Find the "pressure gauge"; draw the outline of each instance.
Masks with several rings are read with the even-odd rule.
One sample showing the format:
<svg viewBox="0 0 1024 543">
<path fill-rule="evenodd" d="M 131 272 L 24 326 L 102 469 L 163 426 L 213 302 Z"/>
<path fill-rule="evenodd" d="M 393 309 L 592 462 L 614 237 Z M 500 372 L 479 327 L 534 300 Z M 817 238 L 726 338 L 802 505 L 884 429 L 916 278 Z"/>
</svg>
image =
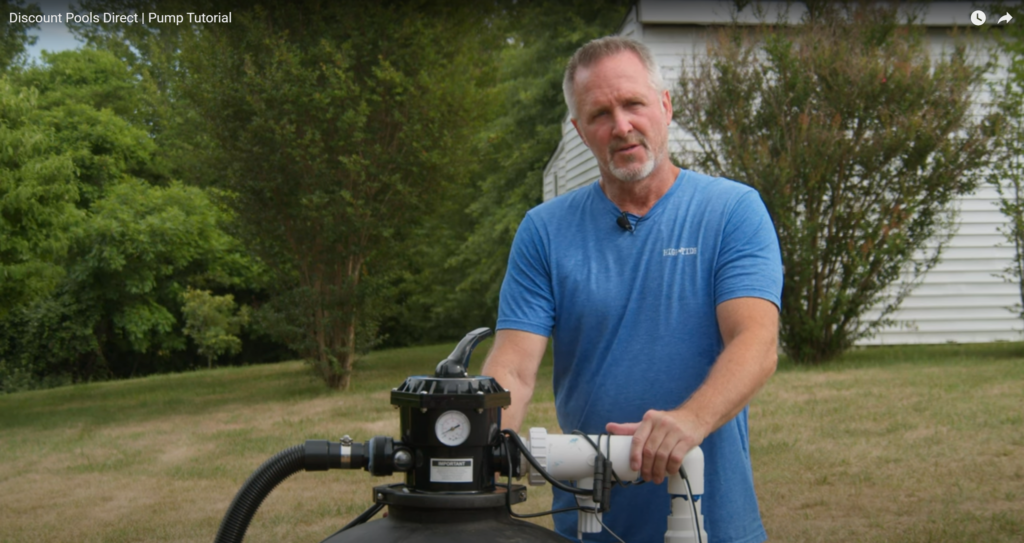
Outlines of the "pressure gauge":
<svg viewBox="0 0 1024 543">
<path fill-rule="evenodd" d="M 452 447 L 460 445 L 466 441 L 470 434 L 470 423 L 469 419 L 463 412 L 455 410 L 449 410 L 439 416 L 435 424 L 435 433 L 439 441 L 443 444 Z"/>
</svg>

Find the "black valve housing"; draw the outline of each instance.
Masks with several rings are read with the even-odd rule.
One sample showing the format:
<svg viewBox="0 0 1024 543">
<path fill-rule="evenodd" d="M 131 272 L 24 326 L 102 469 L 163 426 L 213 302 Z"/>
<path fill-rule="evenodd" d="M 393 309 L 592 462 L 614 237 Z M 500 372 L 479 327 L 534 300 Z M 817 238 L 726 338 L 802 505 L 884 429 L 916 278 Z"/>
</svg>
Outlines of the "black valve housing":
<svg viewBox="0 0 1024 543">
<path fill-rule="evenodd" d="M 399 387 L 392 390 L 390 403 L 400 409 L 401 441 L 416 452 L 414 468 L 406 472 L 406 484 L 415 490 L 434 492 L 478 492 L 494 490 L 494 474 L 499 468 L 491 449 L 500 439 L 501 409 L 511 404 L 510 393 L 504 389 L 491 377 L 467 375 L 466 368 L 473 349 L 478 343 L 493 334 L 489 328 L 480 328 L 469 333 L 459 344 L 449 357 L 439 363 L 434 376 L 411 376 Z M 450 411 L 457 411 L 465 415 L 470 425 L 469 436 L 457 446 L 450 446 L 438 439 L 435 430 L 438 419 Z"/>
</svg>

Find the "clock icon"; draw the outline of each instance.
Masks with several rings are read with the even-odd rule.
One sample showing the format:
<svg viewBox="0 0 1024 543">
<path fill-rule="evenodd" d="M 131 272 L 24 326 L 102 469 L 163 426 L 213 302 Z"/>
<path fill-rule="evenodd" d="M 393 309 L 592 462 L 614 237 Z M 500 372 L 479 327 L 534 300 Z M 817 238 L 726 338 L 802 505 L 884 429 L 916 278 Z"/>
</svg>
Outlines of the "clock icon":
<svg viewBox="0 0 1024 543">
<path fill-rule="evenodd" d="M 439 441 L 443 444 L 452 447 L 460 445 L 467 440 L 470 434 L 471 427 L 469 419 L 463 412 L 455 410 L 449 410 L 439 416 L 435 424 L 435 433 Z"/>
<path fill-rule="evenodd" d="M 975 10 L 971 15 L 971 21 L 974 25 L 979 26 L 983 25 L 986 21 L 987 18 L 985 12 L 979 10 Z"/>
</svg>

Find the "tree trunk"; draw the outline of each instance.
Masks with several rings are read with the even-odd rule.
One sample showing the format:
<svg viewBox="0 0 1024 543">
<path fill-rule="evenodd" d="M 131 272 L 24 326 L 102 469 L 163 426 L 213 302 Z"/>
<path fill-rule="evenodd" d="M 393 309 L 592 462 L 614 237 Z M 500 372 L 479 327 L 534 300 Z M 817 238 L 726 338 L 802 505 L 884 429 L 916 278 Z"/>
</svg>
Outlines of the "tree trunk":
<svg viewBox="0 0 1024 543">
<path fill-rule="evenodd" d="M 343 345 L 341 360 L 341 373 L 338 389 L 347 390 L 351 381 L 351 377 L 357 355 L 356 337 L 357 323 L 356 292 L 360 280 L 361 266 L 363 258 L 359 256 L 350 256 L 347 268 L 347 280 L 350 293 L 350 303 L 344 310 L 348 312 L 349 318 L 346 327 L 343 331 L 343 336 L 340 341 Z"/>
<path fill-rule="evenodd" d="M 347 333 L 345 354 L 342 359 L 342 369 L 341 382 L 339 388 L 341 390 L 347 390 L 350 384 L 352 371 L 356 355 L 355 337 L 356 321 L 354 314 L 349 323 Z"/>
</svg>

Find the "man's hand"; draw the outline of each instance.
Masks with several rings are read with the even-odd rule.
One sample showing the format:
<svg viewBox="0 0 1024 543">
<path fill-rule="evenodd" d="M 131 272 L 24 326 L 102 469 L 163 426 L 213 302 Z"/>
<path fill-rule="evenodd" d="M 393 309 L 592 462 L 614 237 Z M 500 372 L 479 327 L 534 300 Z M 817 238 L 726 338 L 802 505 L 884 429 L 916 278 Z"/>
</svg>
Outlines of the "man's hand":
<svg viewBox="0 0 1024 543">
<path fill-rule="evenodd" d="M 673 411 L 648 410 L 645 414 L 642 421 L 637 423 L 608 423 L 605 430 L 614 435 L 633 435 L 630 458 L 630 470 L 639 471 L 642 479 L 660 484 L 667 475 L 678 472 L 685 456 L 690 450 L 699 445 L 707 435 L 702 429 L 703 425 L 681 408 Z"/>
<path fill-rule="evenodd" d="M 758 298 L 744 297 L 729 300 L 718 305 L 716 311 L 724 347 L 705 381 L 683 405 L 670 411 L 648 410 L 640 423 L 607 423 L 606 429 L 610 434 L 633 435 L 629 468 L 640 473 L 644 480 L 662 482 L 666 474 L 677 473 L 687 452 L 702 443 L 705 438 L 739 413 L 774 372 L 777 360 L 778 308 L 771 302 Z"/>
</svg>

